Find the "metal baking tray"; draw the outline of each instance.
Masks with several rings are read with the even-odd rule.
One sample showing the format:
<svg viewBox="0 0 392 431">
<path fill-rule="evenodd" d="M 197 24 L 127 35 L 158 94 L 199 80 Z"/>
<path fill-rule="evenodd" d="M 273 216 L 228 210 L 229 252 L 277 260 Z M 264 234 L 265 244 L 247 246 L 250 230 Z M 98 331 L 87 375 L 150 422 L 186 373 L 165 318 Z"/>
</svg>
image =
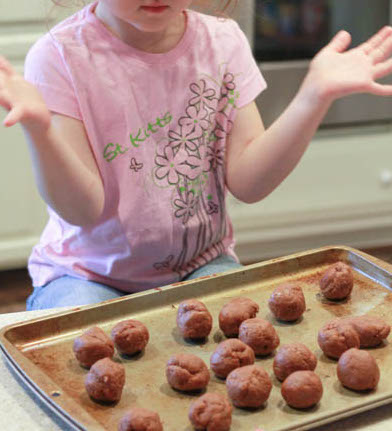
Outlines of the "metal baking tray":
<svg viewBox="0 0 392 431">
<path fill-rule="evenodd" d="M 263 366 L 271 374 L 273 389 L 265 407 L 257 410 L 233 409 L 232 430 L 255 430 L 260 427 L 266 431 L 305 430 L 392 402 L 392 365 L 391 346 L 387 341 L 377 348 L 369 350 L 376 359 L 381 371 L 380 383 L 375 391 L 367 393 L 353 392 L 341 386 L 336 375 L 336 362 L 324 356 L 317 343 L 317 331 L 327 320 L 339 316 L 369 314 L 379 316 L 392 325 L 392 266 L 360 251 L 344 246 L 334 246 L 308 251 L 247 266 L 242 269 L 164 287 L 105 302 L 98 305 L 82 307 L 6 327 L 0 331 L 1 348 L 7 360 L 25 384 L 37 394 L 67 425 L 67 429 L 88 430 L 117 429 L 117 423 L 126 410 L 135 405 L 147 407 L 158 412 L 164 424 L 164 429 L 171 431 L 192 431 L 187 415 L 190 403 L 199 395 L 176 392 L 168 384 L 165 377 L 165 363 L 173 353 L 188 352 L 199 355 L 209 366 L 209 358 L 218 343 L 225 339 L 218 325 L 218 315 L 222 306 L 233 297 L 245 296 L 255 300 L 260 306 L 258 317 L 266 318 L 273 323 L 281 339 L 281 344 L 298 341 L 307 345 L 318 357 L 317 372 L 323 381 L 324 396 L 318 405 L 304 411 L 296 410 L 287 406 L 280 394 L 280 384 L 274 376 L 272 369 L 273 356 L 256 359 L 256 363 Z M 129 318 L 135 318 L 145 323 L 150 332 L 150 341 L 144 352 L 137 357 L 125 358 L 116 353 L 115 360 L 122 362 L 126 369 L 126 383 L 121 400 L 115 405 L 106 405 L 91 401 L 84 388 L 84 378 L 88 371 L 79 366 L 71 350 L 74 338 L 93 325 L 98 325 L 109 334 L 112 327 L 118 322 Z M 176 327 L 176 315 L 179 302 L 192 297 L 202 300 L 213 315 L 214 327 L 207 341 L 203 343 L 188 343 L 181 338 Z M 269 311 L 267 301 L 275 286 L 285 281 L 294 281 L 300 284 L 305 294 L 307 309 L 299 322 L 288 324 L 276 321 Z M 337 261 L 344 261 L 353 268 L 355 285 L 351 297 L 345 302 L 329 302 L 319 294 L 319 279 L 327 266 Z M 224 381 L 213 376 L 212 371 L 208 391 L 226 392 Z"/>
</svg>

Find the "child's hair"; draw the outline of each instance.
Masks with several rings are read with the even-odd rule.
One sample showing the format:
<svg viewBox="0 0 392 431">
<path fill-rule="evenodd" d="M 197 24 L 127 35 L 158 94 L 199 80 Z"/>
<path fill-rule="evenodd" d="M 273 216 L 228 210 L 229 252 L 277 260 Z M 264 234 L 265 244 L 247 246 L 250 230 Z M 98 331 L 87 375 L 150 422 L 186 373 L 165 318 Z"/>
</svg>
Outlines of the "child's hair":
<svg viewBox="0 0 392 431">
<path fill-rule="evenodd" d="M 227 15 L 230 8 L 234 10 L 238 0 L 216 0 L 211 2 L 211 0 L 193 0 L 194 6 L 199 9 L 204 9 L 206 13 L 211 13 L 221 15 Z M 58 6 L 69 7 L 82 7 L 86 4 L 86 0 L 52 0 L 53 3 Z M 214 3 L 213 5 L 210 3 Z"/>
</svg>

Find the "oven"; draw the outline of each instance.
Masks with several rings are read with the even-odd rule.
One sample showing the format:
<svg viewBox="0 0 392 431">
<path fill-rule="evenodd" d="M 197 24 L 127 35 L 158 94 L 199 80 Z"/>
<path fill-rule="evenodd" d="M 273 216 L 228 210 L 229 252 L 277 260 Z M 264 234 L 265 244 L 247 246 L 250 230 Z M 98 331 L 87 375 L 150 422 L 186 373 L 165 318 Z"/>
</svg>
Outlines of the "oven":
<svg viewBox="0 0 392 431">
<path fill-rule="evenodd" d="M 268 84 L 268 89 L 258 97 L 257 103 L 266 127 L 280 115 L 296 93 L 306 73 L 311 58 L 341 29 L 349 31 L 352 36 L 352 47 L 361 43 L 383 26 L 392 22 L 392 0 L 239 0 L 235 17 L 248 37 L 255 57 Z M 351 95 L 334 102 L 323 121 L 322 127 L 371 123 L 386 122 L 392 119 L 392 97 L 383 97 L 362 94 Z M 380 81 L 392 83 L 392 78 L 388 77 Z"/>
</svg>

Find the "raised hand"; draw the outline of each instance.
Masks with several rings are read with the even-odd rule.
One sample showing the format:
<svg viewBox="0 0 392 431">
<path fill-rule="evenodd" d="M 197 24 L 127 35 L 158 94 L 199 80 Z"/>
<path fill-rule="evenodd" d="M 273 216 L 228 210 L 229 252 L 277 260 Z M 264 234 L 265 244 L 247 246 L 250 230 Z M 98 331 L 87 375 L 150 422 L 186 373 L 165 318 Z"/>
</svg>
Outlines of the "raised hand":
<svg viewBox="0 0 392 431">
<path fill-rule="evenodd" d="M 31 131 L 37 131 L 44 132 L 50 127 L 51 116 L 43 99 L 36 88 L 15 71 L 9 62 L 5 58 L 0 56 L 0 105 L 9 111 L 3 122 L 4 126 L 9 127 L 19 122 Z"/>
<path fill-rule="evenodd" d="M 345 31 L 338 32 L 331 42 L 318 53 L 311 62 L 308 74 L 304 82 L 313 89 L 317 87 L 326 99 L 333 100 L 354 93 L 369 93 L 384 96 L 392 95 L 392 85 L 387 85 L 376 82 L 376 80 L 386 76 L 392 72 L 392 60 L 389 58 L 392 52 L 392 27 L 386 26 L 364 43 L 357 47 L 347 50 L 351 42 L 351 35 Z"/>
</svg>

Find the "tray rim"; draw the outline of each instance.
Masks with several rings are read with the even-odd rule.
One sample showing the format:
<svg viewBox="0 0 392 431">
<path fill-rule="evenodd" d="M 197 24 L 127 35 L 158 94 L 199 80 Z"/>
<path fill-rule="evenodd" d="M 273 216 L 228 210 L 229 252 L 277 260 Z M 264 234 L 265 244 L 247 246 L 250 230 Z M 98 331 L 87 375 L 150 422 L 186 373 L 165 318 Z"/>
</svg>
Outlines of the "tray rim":
<svg viewBox="0 0 392 431">
<path fill-rule="evenodd" d="M 223 277 L 242 272 L 246 269 L 262 267 L 298 258 L 329 251 L 348 252 L 361 257 L 369 261 L 374 265 L 392 275 L 392 265 L 364 252 L 349 246 L 334 245 L 322 247 L 271 259 L 245 266 L 241 268 L 229 271 L 223 274 L 215 274 L 197 279 L 172 284 L 158 288 L 140 292 L 127 296 L 110 300 L 97 304 L 74 307 L 51 314 L 19 322 L 15 322 L 0 329 L 0 350 L 4 355 L 5 359 L 22 383 L 40 399 L 49 409 L 74 430 L 99 430 L 104 429 L 101 424 L 79 407 L 77 403 L 65 394 L 63 397 L 54 399 L 50 397 L 48 386 L 51 385 L 51 391 L 58 391 L 62 393 L 63 389 L 28 359 L 24 356 L 20 350 L 7 339 L 6 334 L 14 329 L 44 321 L 56 320 L 58 318 L 101 308 L 118 302 L 127 301 L 137 298 L 152 295 L 158 295 L 164 291 L 169 291 L 178 287 L 198 283 L 204 278 L 212 279 L 218 277 Z M 283 431 L 306 430 L 352 416 L 358 413 L 376 408 L 392 402 L 392 393 L 374 397 L 371 402 L 342 410 L 332 416 L 326 416 L 331 413 L 326 413 L 322 417 L 314 418 L 300 426 L 290 425 L 280 430 Z M 83 423 L 68 413 L 67 409 L 82 411 L 82 417 Z M 43 388 L 35 383 L 36 376 L 43 380 L 46 388 Z M 34 367 L 26 372 L 27 364 Z"/>
<path fill-rule="evenodd" d="M 0 343 L 4 340 L 4 336 L 7 331 L 15 327 L 29 324 L 41 321 L 52 320 L 61 316 L 65 316 L 71 314 L 80 313 L 114 303 L 125 301 L 135 298 L 152 295 L 156 295 L 163 291 L 175 289 L 179 286 L 191 285 L 199 282 L 204 279 L 211 279 L 242 272 L 247 269 L 266 266 L 299 257 L 303 257 L 308 255 L 320 253 L 324 251 L 346 251 L 360 256 L 371 262 L 380 268 L 388 272 L 392 275 L 392 264 L 359 250 L 349 246 L 337 245 L 332 245 L 295 253 L 289 255 L 278 257 L 247 265 L 241 268 L 228 271 L 224 273 L 219 273 L 196 279 L 174 283 L 164 286 L 133 293 L 130 295 L 112 299 L 96 304 L 73 307 L 43 316 L 10 324 L 0 328 Z"/>
</svg>

